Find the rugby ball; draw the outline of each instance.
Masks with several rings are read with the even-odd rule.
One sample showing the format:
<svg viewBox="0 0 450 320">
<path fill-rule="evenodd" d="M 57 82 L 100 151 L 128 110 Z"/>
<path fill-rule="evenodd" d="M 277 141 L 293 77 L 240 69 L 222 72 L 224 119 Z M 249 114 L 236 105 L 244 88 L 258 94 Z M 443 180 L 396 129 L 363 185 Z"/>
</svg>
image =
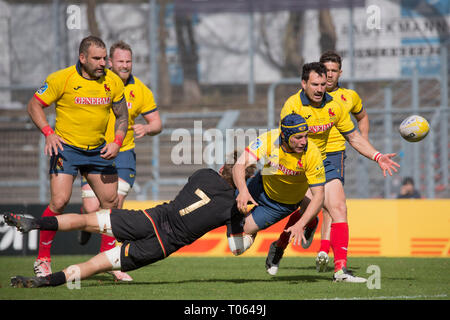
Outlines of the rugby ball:
<svg viewBox="0 0 450 320">
<path fill-rule="evenodd" d="M 399 131 L 401 136 L 406 140 L 410 142 L 416 142 L 420 141 L 426 137 L 429 131 L 429 124 L 427 120 L 423 117 L 418 115 L 412 115 L 403 120 L 399 127 Z"/>
</svg>

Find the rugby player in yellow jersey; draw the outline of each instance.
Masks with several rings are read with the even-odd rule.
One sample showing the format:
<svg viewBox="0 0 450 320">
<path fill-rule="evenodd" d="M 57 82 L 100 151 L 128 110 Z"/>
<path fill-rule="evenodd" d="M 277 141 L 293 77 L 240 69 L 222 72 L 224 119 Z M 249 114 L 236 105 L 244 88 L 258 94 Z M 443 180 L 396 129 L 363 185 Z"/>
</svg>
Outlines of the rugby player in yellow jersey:
<svg viewBox="0 0 450 320">
<path fill-rule="evenodd" d="M 42 217 L 58 215 L 62 213 L 71 196 L 73 182 L 79 171 L 92 187 L 100 202 L 100 206 L 105 209 L 116 208 L 118 203 L 117 190 L 117 171 L 114 165 L 114 159 L 118 153 L 128 129 L 128 115 L 123 82 L 113 71 L 105 70 L 107 54 L 104 42 L 99 37 L 89 36 L 82 40 L 79 47 L 79 60 L 77 64 L 50 74 L 43 85 L 34 95 L 28 104 L 28 112 L 32 120 L 46 137 L 44 153 L 50 156 L 50 184 L 51 200 Z M 51 273 L 51 256 L 50 251 L 55 232 L 51 231 L 41 231 L 40 235 L 38 256 L 33 268 L 37 276 L 44 276 Z M 111 111 L 115 117 L 114 140 L 106 143 L 104 138 Z M 43 109 L 55 103 L 56 118 L 55 131 L 50 127 Z"/>
<path fill-rule="evenodd" d="M 111 70 L 119 76 L 125 85 L 125 96 L 127 101 L 128 111 L 128 130 L 119 153 L 115 160 L 116 168 L 118 172 L 118 208 L 121 209 L 126 197 L 133 185 L 135 180 L 136 172 L 135 138 L 138 139 L 146 135 L 153 136 L 159 134 L 162 130 L 162 124 L 157 106 L 156 105 L 151 90 L 136 77 L 132 75 L 132 50 L 130 46 L 122 41 L 118 41 L 111 46 L 109 54 L 110 56 L 109 63 Z M 82 191 L 83 213 L 97 212 L 100 208 L 100 204 L 95 194 L 89 184 L 83 178 L 82 183 Z M 101 243 L 100 252 L 107 251 L 115 246 L 115 238 L 104 234 L 101 237 Z M 114 140 L 114 128 L 115 118 L 112 114 L 107 128 L 106 139 L 107 142 Z M 132 281 L 132 277 L 123 272 L 118 270 L 110 272 L 117 281 Z M 79 236 L 81 244 L 85 244 L 88 240 L 91 234 L 81 230 Z M 147 124 L 136 124 L 135 119 L 141 114 Z"/>
<path fill-rule="evenodd" d="M 326 92 L 327 70 L 325 66 L 319 62 L 304 64 L 302 71 L 302 90 L 288 98 L 281 111 L 281 119 L 287 114 L 295 112 L 303 116 L 308 124 L 310 140 L 315 142 L 321 151 L 324 162 L 326 177 L 324 206 L 331 216 L 332 222 L 330 240 L 334 255 L 335 271 L 333 277 L 334 281 L 355 282 L 366 282 L 364 278 L 353 276 L 347 269 L 347 251 L 349 235 L 348 231 L 347 212 L 344 189 L 336 169 L 326 156 L 327 141 L 332 127 L 336 128 L 359 153 L 377 162 L 385 177 L 387 173 L 392 175 L 392 171 L 397 171 L 398 164 L 391 159 L 396 154 L 381 154 L 355 129 L 348 112 L 339 101 L 334 99 Z M 277 268 L 284 249 L 277 244 L 269 250 L 266 265 L 272 265 Z M 289 220 L 286 228 L 297 220 L 293 219 Z"/>
<path fill-rule="evenodd" d="M 321 153 L 315 144 L 308 139 L 308 126 L 304 118 L 297 114 L 293 113 L 283 118 L 278 129 L 271 130 L 261 135 L 247 147 L 233 168 L 233 179 L 239 192 L 236 199 L 238 210 L 247 215 L 247 204 L 251 203 L 255 205 L 245 219 L 244 232 L 248 234 L 254 234 L 258 231 L 266 228 L 282 219 L 301 206 L 304 213 L 301 219 L 294 225 L 289 228 L 290 237 L 296 244 L 306 240 L 303 234 L 305 226 L 319 213 L 324 201 L 324 193 L 325 173 Z M 245 177 L 245 169 L 261 159 L 265 160 L 264 168 L 246 182 Z M 309 187 L 311 191 L 311 196 L 307 203 L 303 202 L 305 194 Z"/>
<path fill-rule="evenodd" d="M 339 86 L 339 79 L 342 74 L 342 59 L 335 51 L 327 51 L 322 54 L 319 61 L 324 64 L 327 70 L 327 80 L 326 87 L 327 93 L 331 95 L 334 99 L 340 101 L 346 111 L 356 119 L 358 128 L 361 134 L 365 139 L 369 140 L 369 130 L 370 126 L 368 114 L 363 107 L 361 99 L 356 91 Z M 331 130 L 326 147 L 327 158 L 334 166 L 339 174 L 339 178 L 344 186 L 345 178 L 345 161 L 346 157 L 345 152 L 346 145 L 345 144 L 346 140 L 334 126 Z M 320 246 L 316 260 L 316 268 L 318 272 L 326 272 L 329 259 L 328 255 L 330 247 L 331 217 L 326 208 L 323 208 L 323 219 L 321 229 L 321 239 Z"/>
</svg>

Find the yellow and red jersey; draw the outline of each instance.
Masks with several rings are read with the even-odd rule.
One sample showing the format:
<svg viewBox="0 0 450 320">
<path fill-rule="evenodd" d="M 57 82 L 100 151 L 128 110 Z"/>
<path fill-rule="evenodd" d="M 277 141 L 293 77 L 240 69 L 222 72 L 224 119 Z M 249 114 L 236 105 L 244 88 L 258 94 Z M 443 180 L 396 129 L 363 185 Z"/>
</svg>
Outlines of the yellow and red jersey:
<svg viewBox="0 0 450 320">
<path fill-rule="evenodd" d="M 282 148 L 279 129 L 273 129 L 259 136 L 253 141 L 249 145 L 246 149 L 256 160 L 264 159 L 264 166 L 262 172 L 263 185 L 266 193 L 271 199 L 284 204 L 295 204 L 301 201 L 309 187 L 325 184 L 325 173 L 321 153 L 315 144 L 309 140 L 306 150 L 301 153 L 291 153 L 287 152 Z"/>
<path fill-rule="evenodd" d="M 77 64 L 50 74 L 46 79 L 44 84 L 34 95 L 43 105 L 48 106 L 55 102 L 56 119 L 55 128 L 55 133 L 59 136 L 64 139 L 67 144 L 84 149 L 92 149 L 102 145 L 105 141 L 105 134 L 113 103 L 117 103 L 124 99 L 124 86 L 122 80 L 113 72 L 107 69 L 105 75 L 95 80 L 91 80 L 84 78 L 81 74 L 81 66 L 78 62 Z"/>
<path fill-rule="evenodd" d="M 351 113 L 355 115 L 360 113 L 363 111 L 363 107 L 361 99 L 357 93 L 353 90 L 339 87 L 337 89 L 331 92 L 327 92 L 334 98 L 332 99 L 340 102 L 347 113 Z M 345 145 L 346 140 L 339 132 L 334 126 L 329 135 L 328 142 L 326 148 L 326 152 L 333 152 L 345 150 L 346 146 Z"/>
<path fill-rule="evenodd" d="M 283 119 L 287 115 L 294 112 L 302 116 L 306 121 L 309 127 L 309 140 L 316 144 L 320 151 L 324 160 L 326 157 L 326 145 L 332 128 L 334 127 L 342 134 L 348 134 L 355 130 L 353 122 L 351 121 L 349 113 L 345 111 L 341 103 L 334 100 L 329 94 L 325 93 L 324 99 L 320 107 L 315 107 L 310 104 L 310 101 L 302 89 L 300 91 L 288 98 L 281 111 L 280 119 Z"/>
<path fill-rule="evenodd" d="M 125 94 L 128 110 L 128 130 L 123 142 L 122 146 L 120 149 L 121 152 L 135 148 L 134 133 L 132 127 L 135 123 L 135 119 L 140 115 L 145 115 L 158 110 L 152 92 L 141 80 L 131 74 L 125 85 Z M 115 135 L 115 118 L 114 114 L 111 114 L 106 135 L 106 141 L 110 142 L 114 141 Z"/>
</svg>

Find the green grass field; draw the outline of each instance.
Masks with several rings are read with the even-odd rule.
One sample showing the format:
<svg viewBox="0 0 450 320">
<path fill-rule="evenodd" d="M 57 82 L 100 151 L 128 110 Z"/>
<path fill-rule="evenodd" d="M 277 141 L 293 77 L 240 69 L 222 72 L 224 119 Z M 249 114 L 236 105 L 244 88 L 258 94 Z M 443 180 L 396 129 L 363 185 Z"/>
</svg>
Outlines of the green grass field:
<svg viewBox="0 0 450 320">
<path fill-rule="evenodd" d="M 448 300 L 450 296 L 450 258 L 349 258 L 350 269 L 357 275 L 368 278 L 376 273 L 365 273 L 370 265 L 378 265 L 381 275 L 378 289 L 369 289 L 366 284 L 332 283 L 332 269 L 325 273 L 317 273 L 315 269 L 314 258 L 284 258 L 276 277 L 271 277 L 265 272 L 264 265 L 265 258 L 261 257 L 193 258 L 172 257 L 141 269 L 130 272 L 135 281 L 128 283 L 115 283 L 109 274 L 100 274 L 81 282 L 81 289 L 69 289 L 66 285 L 54 288 L 20 289 L 10 287 L 9 280 L 12 275 L 31 276 L 34 257 L 0 257 L 0 300 L 31 300 L 35 299 L 82 300 L 107 300 L 124 299 L 139 300 L 143 299 L 164 300 L 283 300 L 324 299 L 431 300 Z M 54 256 L 52 268 L 57 271 L 71 264 L 85 261 L 88 256 Z M 371 280 L 371 284 L 376 284 L 375 280 Z"/>
</svg>

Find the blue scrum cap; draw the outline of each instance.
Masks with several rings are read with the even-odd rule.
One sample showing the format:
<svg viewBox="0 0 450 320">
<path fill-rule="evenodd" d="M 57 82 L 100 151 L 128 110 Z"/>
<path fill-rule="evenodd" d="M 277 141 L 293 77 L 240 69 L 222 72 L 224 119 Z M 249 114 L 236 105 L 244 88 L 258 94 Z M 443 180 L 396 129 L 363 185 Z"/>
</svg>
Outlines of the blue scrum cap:
<svg viewBox="0 0 450 320">
<path fill-rule="evenodd" d="M 283 134 L 285 142 L 289 144 L 289 140 L 291 136 L 300 133 L 308 131 L 308 126 L 305 119 L 301 116 L 295 113 L 291 113 L 283 118 L 281 121 L 280 127 L 281 131 Z"/>
</svg>

